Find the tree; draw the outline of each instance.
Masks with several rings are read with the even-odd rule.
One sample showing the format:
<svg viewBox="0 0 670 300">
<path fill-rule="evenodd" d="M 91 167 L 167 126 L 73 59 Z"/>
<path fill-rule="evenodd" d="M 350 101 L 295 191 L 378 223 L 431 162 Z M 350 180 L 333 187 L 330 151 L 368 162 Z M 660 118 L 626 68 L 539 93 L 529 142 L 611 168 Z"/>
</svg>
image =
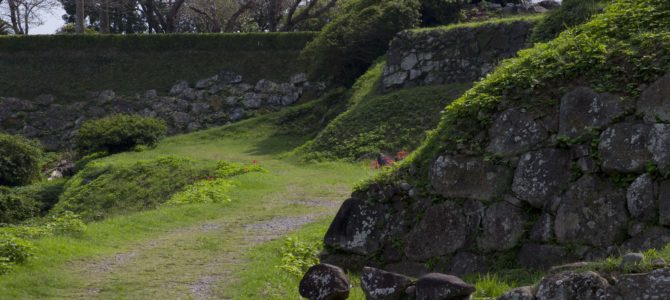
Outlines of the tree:
<svg viewBox="0 0 670 300">
<path fill-rule="evenodd" d="M 83 34 L 85 31 L 85 0 L 75 0 L 76 2 L 75 32 L 78 34 Z"/>
<path fill-rule="evenodd" d="M 40 15 L 41 12 L 48 12 L 58 4 L 53 0 L 7 0 L 9 10 L 10 24 L 12 31 L 16 34 L 29 34 L 31 25 L 40 25 L 44 23 Z"/>
<path fill-rule="evenodd" d="M 149 31 L 168 33 L 177 32 L 177 17 L 186 0 L 141 0 L 139 3 L 144 15 L 147 19 L 149 27 Z"/>
</svg>

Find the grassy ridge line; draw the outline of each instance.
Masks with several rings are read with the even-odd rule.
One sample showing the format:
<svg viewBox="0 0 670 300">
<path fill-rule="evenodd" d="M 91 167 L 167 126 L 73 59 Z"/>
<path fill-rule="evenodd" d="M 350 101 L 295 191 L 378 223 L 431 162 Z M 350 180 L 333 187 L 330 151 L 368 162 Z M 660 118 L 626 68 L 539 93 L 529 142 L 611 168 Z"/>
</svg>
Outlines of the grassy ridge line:
<svg viewBox="0 0 670 300">
<path fill-rule="evenodd" d="M 139 51 L 154 51 L 165 52 L 181 50 L 200 51 L 206 50 L 227 51 L 257 51 L 280 50 L 300 50 L 316 36 L 316 32 L 296 32 L 294 33 L 233 33 L 211 34 L 191 34 L 101 35 L 45 35 L 23 36 L 6 36 L 0 37 L 0 52 L 71 50 L 76 51 L 99 50 L 117 50 L 134 52 Z"/>
<path fill-rule="evenodd" d="M 447 25 L 431 27 L 427 27 L 411 29 L 408 31 L 418 33 L 436 31 L 434 30 L 443 31 L 448 31 L 461 28 L 475 28 L 490 25 L 505 24 L 523 21 L 536 23 L 540 21 L 545 18 L 545 14 L 531 14 L 533 15 L 528 15 L 509 17 L 492 19 L 483 21 L 476 22 L 472 22 L 458 23 Z"/>
</svg>

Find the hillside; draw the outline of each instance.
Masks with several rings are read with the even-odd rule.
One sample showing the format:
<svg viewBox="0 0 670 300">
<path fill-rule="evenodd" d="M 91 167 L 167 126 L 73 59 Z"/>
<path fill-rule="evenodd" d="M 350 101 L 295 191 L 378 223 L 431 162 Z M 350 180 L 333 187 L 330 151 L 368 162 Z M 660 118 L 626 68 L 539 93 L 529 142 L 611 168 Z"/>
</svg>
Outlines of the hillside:
<svg viewBox="0 0 670 300">
<path fill-rule="evenodd" d="M 670 68 L 670 2 L 657 0 L 634 1 L 619 0 L 585 24 L 564 32 L 556 39 L 519 52 L 518 57 L 506 60 L 493 72 L 445 109 L 440 123 L 420 149 L 399 166 L 358 188 L 343 205 L 325 237 L 325 243 L 335 262 L 344 263 L 340 255 L 346 254 L 349 263 L 374 257 L 377 265 L 393 271 L 414 275 L 432 270 L 463 275 L 475 272 L 505 273 L 509 269 L 522 267 L 541 270 L 562 263 L 603 258 L 620 253 L 665 247 L 669 236 L 665 195 L 653 195 L 654 186 L 666 184 L 667 164 L 664 159 L 666 118 L 664 113 L 667 96 L 667 73 Z M 638 230 L 630 231 L 628 225 L 640 223 Z"/>
</svg>

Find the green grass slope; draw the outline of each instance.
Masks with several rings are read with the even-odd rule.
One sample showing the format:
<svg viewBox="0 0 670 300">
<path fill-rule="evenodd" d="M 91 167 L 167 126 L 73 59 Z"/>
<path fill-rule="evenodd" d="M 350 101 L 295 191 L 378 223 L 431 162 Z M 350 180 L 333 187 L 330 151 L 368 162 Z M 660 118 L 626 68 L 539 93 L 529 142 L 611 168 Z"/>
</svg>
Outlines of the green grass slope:
<svg viewBox="0 0 670 300">
<path fill-rule="evenodd" d="M 313 140 L 304 145 L 298 152 L 307 160 L 323 160 L 342 159 L 352 161 L 364 157 L 375 157 L 380 153 L 393 155 L 400 151 L 410 151 L 417 148 L 426 136 L 426 131 L 434 128 L 438 123 L 441 109 L 446 105 L 461 95 L 471 85 L 467 84 L 460 84 L 420 87 L 402 90 L 382 95 L 376 94 L 377 86 L 385 63 L 381 62 L 374 65 L 366 74 L 361 77 L 353 87 L 349 101 L 349 108 L 335 119 Z"/>
<path fill-rule="evenodd" d="M 111 89 L 122 95 L 134 95 L 152 88 L 164 95 L 177 80 L 195 81 L 216 74 L 222 70 L 229 70 L 244 75 L 245 81 L 254 82 L 260 79 L 287 81 L 290 75 L 301 72 L 301 68 L 295 59 L 302 49 L 314 36 L 314 32 L 300 33 L 192 34 L 148 35 L 99 35 L 75 36 L 67 35 L 18 37 L 14 36 L 0 37 L 0 96 L 30 98 L 43 94 L 53 94 L 61 103 L 85 99 L 87 92 Z"/>
</svg>

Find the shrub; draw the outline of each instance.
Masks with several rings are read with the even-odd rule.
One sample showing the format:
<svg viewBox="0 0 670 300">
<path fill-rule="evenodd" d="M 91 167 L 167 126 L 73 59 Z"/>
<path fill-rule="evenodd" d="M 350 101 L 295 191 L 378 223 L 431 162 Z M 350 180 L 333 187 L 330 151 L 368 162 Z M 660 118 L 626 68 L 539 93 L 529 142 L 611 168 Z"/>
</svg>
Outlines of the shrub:
<svg viewBox="0 0 670 300">
<path fill-rule="evenodd" d="M 19 195 L 12 190 L 4 188 L 0 188 L 0 223 L 11 224 L 17 223 L 22 221 L 39 215 L 40 209 L 39 204 L 33 199 L 24 195 Z"/>
<path fill-rule="evenodd" d="M 179 192 L 172 196 L 166 203 L 166 205 L 175 205 L 203 203 L 217 203 L 230 202 L 231 200 L 228 194 L 233 186 L 232 182 L 230 180 L 219 178 L 220 179 L 202 180 L 186 188 L 186 190 Z"/>
<path fill-rule="evenodd" d="M 368 69 L 375 59 L 384 54 L 388 47 L 389 41 L 400 31 L 417 25 L 420 15 L 420 5 L 418 0 L 356 0 L 346 3 L 343 7 L 341 13 L 321 31 L 319 35 L 305 47 L 301 54 L 301 59 L 308 67 L 308 72 L 313 79 L 332 81 L 348 85 Z"/>
<path fill-rule="evenodd" d="M 27 241 L 9 234 L 0 234 L 0 258 L 5 258 L 5 262 L 12 263 L 22 263 L 26 261 L 29 257 L 33 256 L 34 247 L 31 243 Z"/>
<path fill-rule="evenodd" d="M 290 237 L 285 240 L 284 245 L 281 249 L 281 264 L 279 268 L 299 279 L 310 267 L 320 263 L 319 255 L 323 247 L 322 242 L 308 242 L 297 239 L 297 238 Z"/>
<path fill-rule="evenodd" d="M 13 193 L 23 198 L 32 199 L 38 207 L 40 215 L 45 215 L 58 201 L 59 198 L 63 191 L 66 180 L 61 178 L 60 180 L 46 181 L 36 183 L 31 185 L 14 188 Z"/>
<path fill-rule="evenodd" d="M 232 163 L 224 161 L 219 161 L 217 164 L 216 176 L 220 178 L 227 178 L 236 176 L 252 172 L 260 172 L 264 173 L 268 171 L 259 165 L 258 164 L 246 165 L 241 164 L 237 163 Z"/>
<path fill-rule="evenodd" d="M 0 185 L 15 186 L 29 184 L 40 176 L 40 162 L 42 151 L 37 144 L 23 137 L 0 133 Z"/>
<path fill-rule="evenodd" d="M 429 26 L 444 25 L 459 22 L 460 13 L 464 0 L 421 0 L 421 18 L 423 26 Z"/>
<path fill-rule="evenodd" d="M 601 10 L 603 6 L 604 0 L 564 0 L 560 7 L 550 12 L 533 30 L 531 40 L 534 42 L 543 42 L 551 40 L 558 36 L 562 32 L 567 29 L 584 23 Z"/>
<path fill-rule="evenodd" d="M 106 151 L 110 153 L 120 152 L 130 150 L 139 145 L 155 146 L 160 139 L 165 135 L 167 127 L 164 121 L 148 117 L 143 117 L 136 115 L 114 115 L 100 119 L 87 121 L 81 126 L 76 137 L 76 144 L 78 149 L 83 153 L 87 154 L 100 151 Z"/>
<path fill-rule="evenodd" d="M 70 211 L 66 211 L 58 215 L 52 216 L 50 222 L 46 223 L 45 227 L 54 235 L 77 235 L 82 233 L 87 229 L 85 224 L 78 215 Z"/>
</svg>

